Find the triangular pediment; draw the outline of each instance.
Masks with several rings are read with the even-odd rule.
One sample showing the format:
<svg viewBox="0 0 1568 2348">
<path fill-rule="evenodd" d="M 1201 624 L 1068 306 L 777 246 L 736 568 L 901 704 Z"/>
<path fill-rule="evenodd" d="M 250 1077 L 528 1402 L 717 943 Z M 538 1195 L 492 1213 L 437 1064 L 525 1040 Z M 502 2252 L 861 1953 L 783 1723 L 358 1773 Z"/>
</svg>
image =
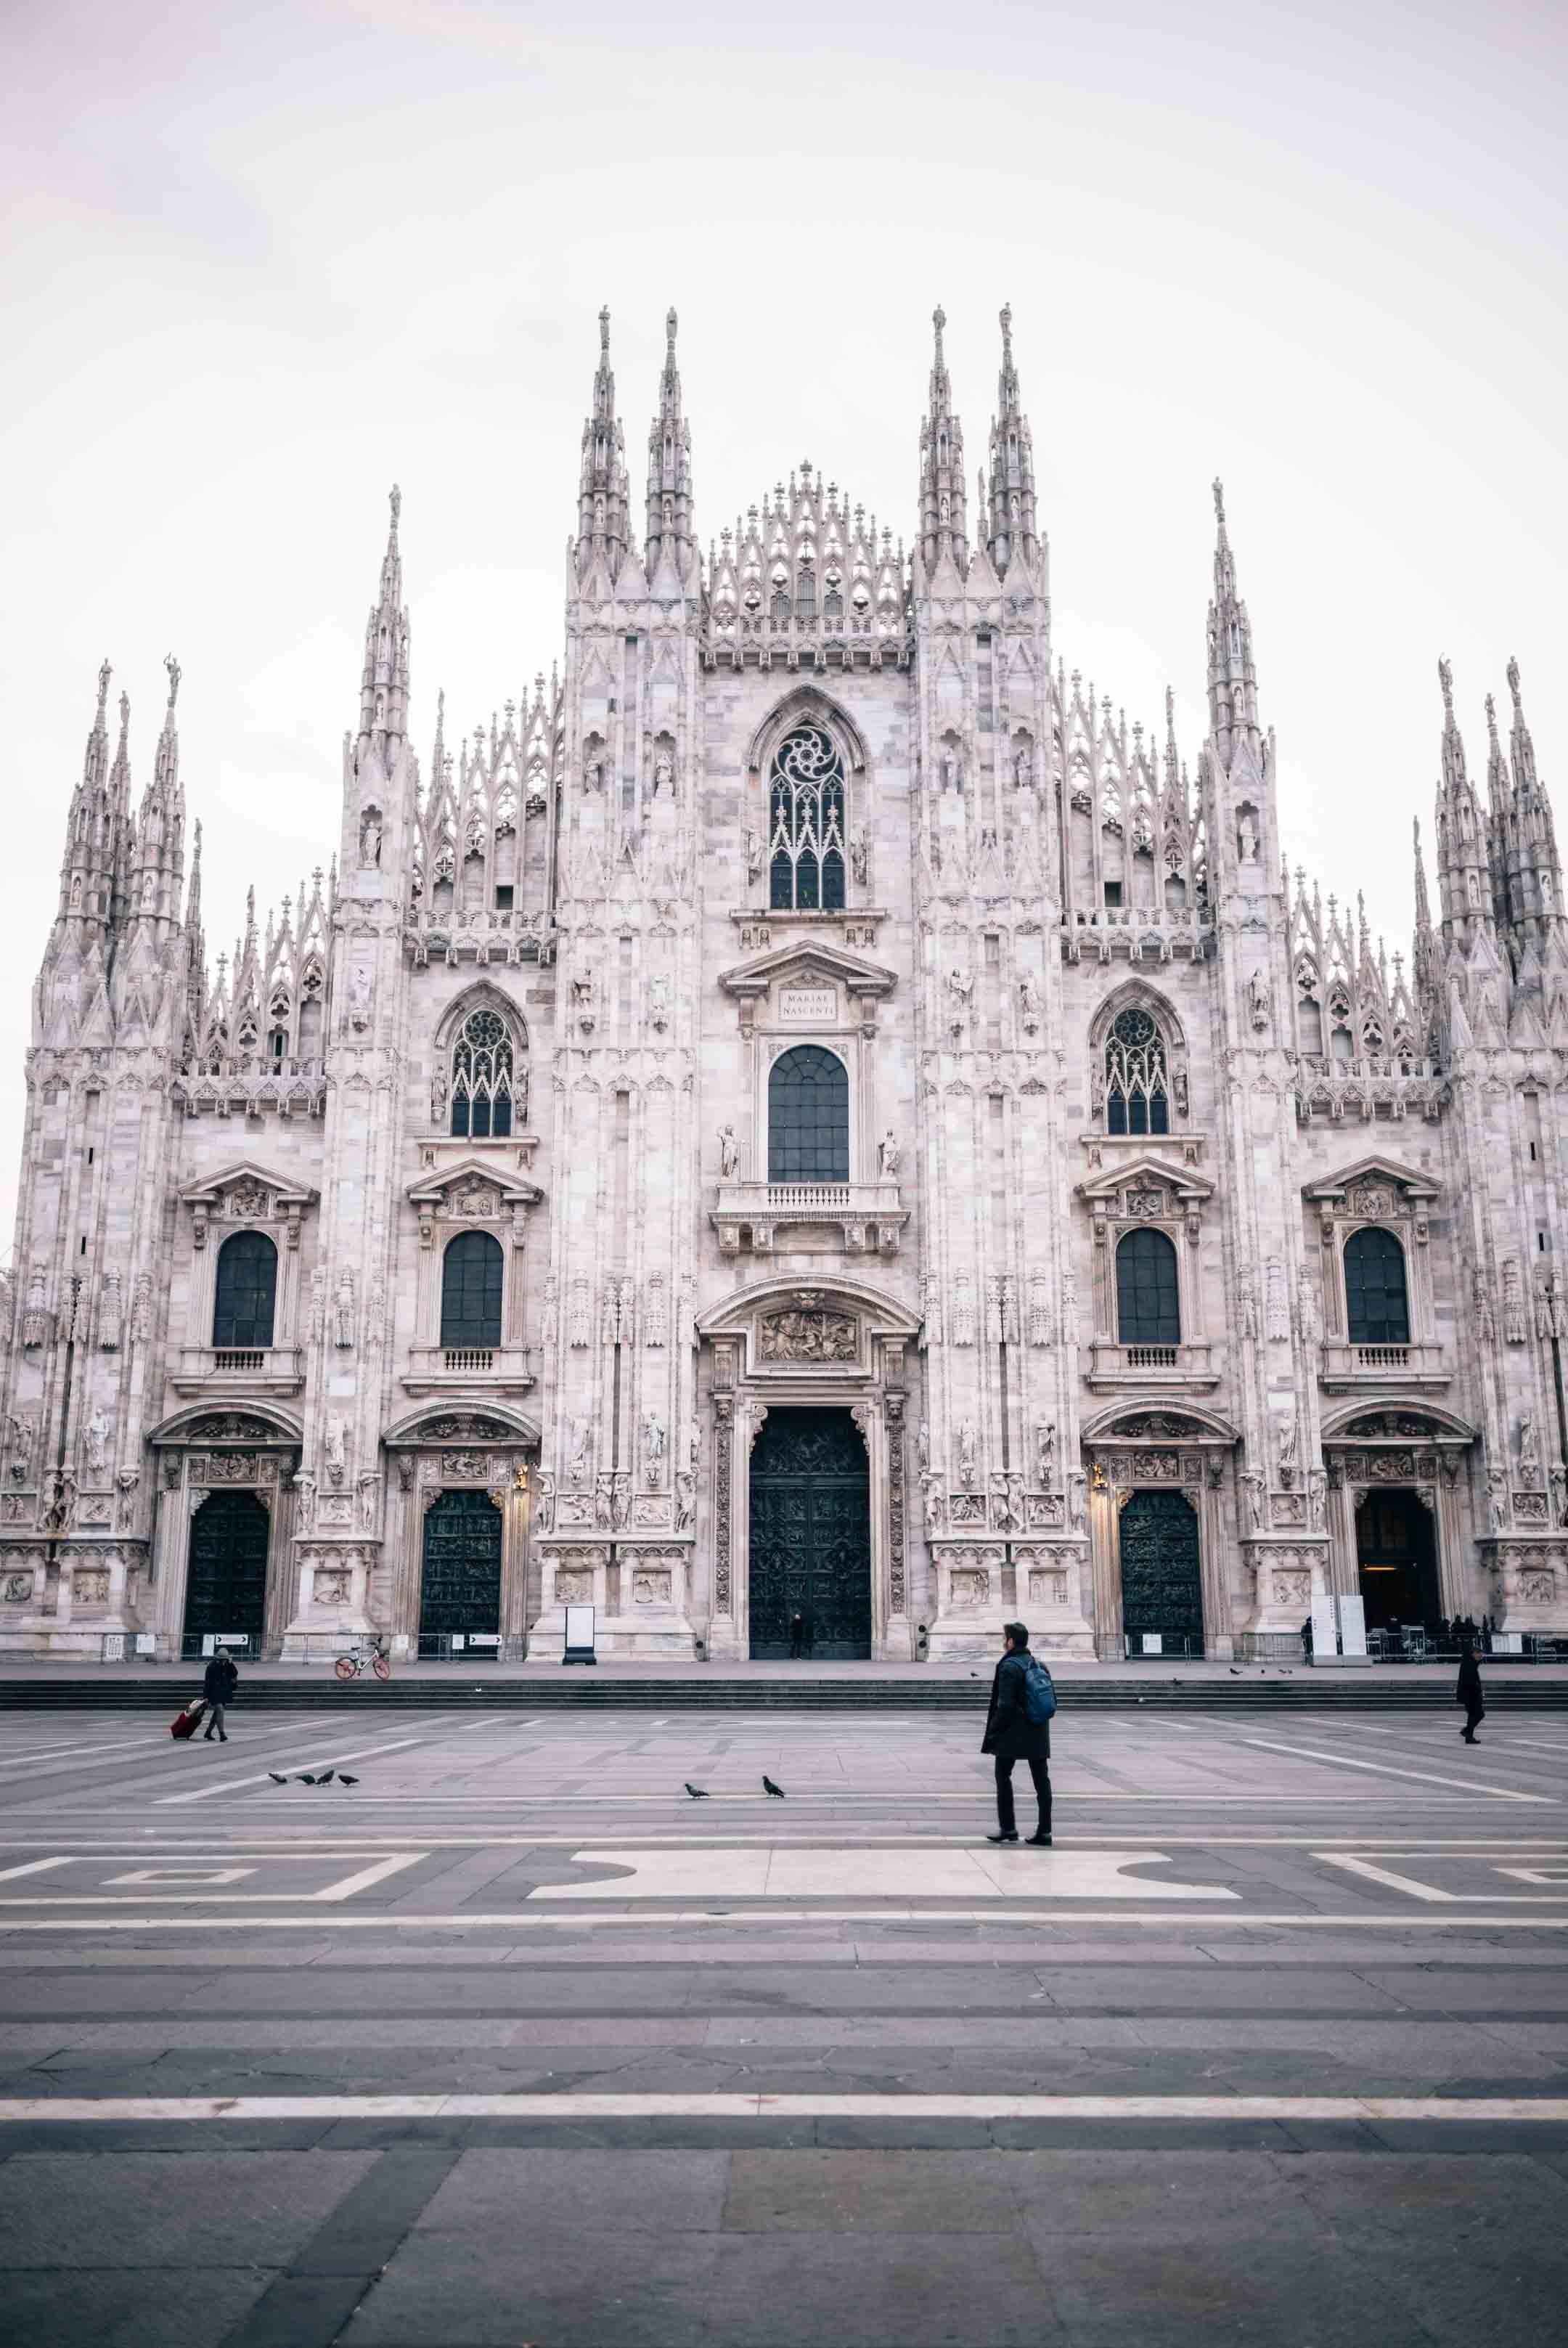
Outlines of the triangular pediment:
<svg viewBox="0 0 1568 2348">
<path fill-rule="evenodd" d="M 1076 1186 L 1078 1196 L 1091 1201 L 1117 1196 L 1127 1189 L 1144 1190 L 1158 1188 L 1173 1189 L 1180 1201 L 1203 1200 L 1213 1195 L 1214 1183 L 1192 1167 L 1173 1162 L 1151 1150 L 1122 1162 Z"/>
<path fill-rule="evenodd" d="M 779 981 L 843 984 L 852 995 L 886 996 L 897 984 L 895 972 L 821 937 L 795 940 L 759 953 L 720 974 L 720 984 L 732 995 L 756 997 Z"/>
<path fill-rule="evenodd" d="M 405 1194 L 414 1204 L 443 1205 L 455 1215 L 481 1220 L 518 1204 L 532 1205 L 540 1201 L 545 1194 L 537 1185 L 472 1153 L 456 1159 L 407 1188 Z"/>
<path fill-rule="evenodd" d="M 253 1160 L 237 1162 L 183 1189 L 179 1196 L 186 1203 L 213 1205 L 233 1193 L 270 1193 L 278 1206 L 302 1206 L 315 1201 L 318 1192 Z"/>
<path fill-rule="evenodd" d="M 1431 1199 L 1439 1196 L 1439 1184 L 1389 1156 L 1377 1153 L 1359 1159 L 1347 1169 L 1303 1187 L 1302 1196 L 1309 1200 L 1333 1200 L 1363 1184 L 1389 1183 L 1399 1187 L 1413 1198 Z"/>
</svg>

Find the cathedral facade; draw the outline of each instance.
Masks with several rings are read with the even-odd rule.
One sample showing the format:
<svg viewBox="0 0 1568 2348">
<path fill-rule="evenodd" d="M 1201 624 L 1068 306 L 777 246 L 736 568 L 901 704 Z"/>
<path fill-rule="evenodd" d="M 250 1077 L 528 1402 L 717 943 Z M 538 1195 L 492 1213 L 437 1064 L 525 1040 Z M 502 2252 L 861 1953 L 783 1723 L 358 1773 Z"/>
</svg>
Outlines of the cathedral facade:
<svg viewBox="0 0 1568 2348">
<path fill-rule="evenodd" d="M 15 1248 L 0 1300 L 0 1647 L 88 1654 L 122 1637 L 173 1657 L 242 1634 L 257 1654 L 318 1657 L 374 1629 L 398 1653 L 559 1653 L 567 1606 L 592 1604 L 600 1652 L 666 1656 L 977 1657 L 1020 1613 L 1050 1653 L 1245 1653 L 1255 1634 L 1298 1631 L 1314 1597 L 1361 1595 L 1374 1628 L 1488 1613 L 1505 1632 L 1568 1629 L 1568 1451 L 1560 1347 L 1568 1331 L 1568 954 L 1557 852 L 1514 673 L 1506 746 L 1489 700 L 1486 795 L 1472 783 L 1443 666 L 1433 911 L 1421 871 L 1409 967 L 1287 873 L 1251 638 L 1218 486 L 1202 744 L 1128 723 L 1060 657 L 1009 314 L 986 465 L 970 492 L 938 314 L 911 549 L 805 463 L 702 551 L 671 313 L 638 541 L 605 319 L 583 447 L 559 670 L 466 736 L 437 708 L 428 766 L 415 756 L 396 490 L 343 779 L 333 863 L 210 965 L 176 736 L 177 664 L 149 779 L 134 808 L 128 706 L 103 669 L 36 996 Z"/>
</svg>

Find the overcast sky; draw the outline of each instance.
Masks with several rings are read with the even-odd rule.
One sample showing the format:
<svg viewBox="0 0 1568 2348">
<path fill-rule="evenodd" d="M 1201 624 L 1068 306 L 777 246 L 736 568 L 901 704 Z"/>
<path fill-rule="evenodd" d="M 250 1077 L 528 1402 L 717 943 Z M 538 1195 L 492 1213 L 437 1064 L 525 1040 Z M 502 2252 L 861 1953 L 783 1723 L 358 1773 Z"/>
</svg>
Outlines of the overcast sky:
<svg viewBox="0 0 1568 2348">
<path fill-rule="evenodd" d="M 130 696 L 137 794 L 149 774 L 169 649 L 182 661 L 181 759 L 190 816 L 203 819 L 210 946 L 231 943 L 251 880 L 264 908 L 331 852 L 340 768 L 393 479 L 402 484 L 417 742 L 426 765 L 437 685 L 458 728 L 485 718 L 560 652 L 563 558 L 603 302 L 637 496 L 669 304 L 676 304 L 702 541 L 806 456 L 908 539 L 934 304 L 941 300 L 971 473 L 985 457 L 1002 301 L 1009 299 L 1051 552 L 1056 650 L 1129 713 L 1157 726 L 1169 681 L 1189 759 L 1201 739 L 1214 474 L 1222 474 L 1267 722 L 1276 727 L 1289 856 L 1409 948 L 1411 816 L 1430 830 L 1440 705 L 1434 663 L 1450 655 L 1473 766 L 1484 765 L 1483 697 L 1517 653 L 1543 776 L 1568 790 L 1561 669 L 1568 522 L 1563 242 L 1566 11 L 1543 0 L 1317 0 L 1307 7 L 1175 0 L 971 0 L 960 8 L 815 0 L 784 8 L 545 10 L 499 0 L 0 1 L 0 466 L 7 541 L 0 578 L 0 789 L 11 814 L 0 880 L 0 1229 L 10 1231 L 31 983 L 53 915 L 64 820 L 105 655 Z"/>
</svg>

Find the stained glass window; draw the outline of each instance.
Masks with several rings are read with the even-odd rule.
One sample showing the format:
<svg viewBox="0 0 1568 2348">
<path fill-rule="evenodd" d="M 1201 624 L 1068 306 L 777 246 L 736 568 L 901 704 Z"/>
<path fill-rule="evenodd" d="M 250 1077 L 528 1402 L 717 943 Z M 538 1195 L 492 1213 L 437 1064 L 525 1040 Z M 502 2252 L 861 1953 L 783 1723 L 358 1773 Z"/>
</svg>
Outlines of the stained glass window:
<svg viewBox="0 0 1568 2348">
<path fill-rule="evenodd" d="M 1118 1334 L 1120 1344 L 1173 1345 L 1180 1342 L 1180 1318 L 1176 1250 L 1165 1233 L 1144 1228 L 1130 1233 L 1121 1241 L 1116 1251 Z"/>
<path fill-rule="evenodd" d="M 451 1131 L 454 1136 L 479 1138 L 509 1137 L 512 1126 L 512 1045 L 504 1023 L 494 1011 L 480 1007 L 470 1014 L 460 1028 L 453 1057 L 451 1097 Z"/>
<path fill-rule="evenodd" d="M 801 1045 L 785 1052 L 774 1065 L 769 1085 L 769 1181 L 848 1180 L 849 1163 L 847 1071 L 842 1059 L 819 1045 Z"/>
<path fill-rule="evenodd" d="M 216 1291 L 212 1342 L 215 1348 L 267 1348 L 272 1344 L 278 1251 L 271 1240 L 261 1232 L 237 1231 L 224 1241 L 217 1257 Z"/>
<path fill-rule="evenodd" d="M 770 906 L 776 910 L 839 910 L 845 905 L 845 783 L 843 759 L 831 736 L 820 726 L 806 725 L 793 729 L 781 743 L 774 758 L 770 795 Z"/>
<path fill-rule="evenodd" d="M 1156 1024 L 1147 1011 L 1132 1005 L 1118 1014 L 1112 1025 L 1105 1056 L 1107 1131 L 1112 1134 L 1166 1134 L 1169 1130 L 1169 1109 L 1164 1045 Z"/>
<path fill-rule="evenodd" d="M 1410 1338 L 1404 1252 L 1398 1240 L 1387 1230 L 1368 1226 L 1354 1232 L 1345 1244 L 1344 1258 L 1348 1341 L 1354 1344 L 1407 1344 Z"/>
<path fill-rule="evenodd" d="M 501 1245 L 489 1233 L 471 1231 L 459 1234 L 446 1247 L 442 1266 L 441 1344 L 446 1348 L 494 1348 L 501 1343 L 503 1271 Z"/>
</svg>

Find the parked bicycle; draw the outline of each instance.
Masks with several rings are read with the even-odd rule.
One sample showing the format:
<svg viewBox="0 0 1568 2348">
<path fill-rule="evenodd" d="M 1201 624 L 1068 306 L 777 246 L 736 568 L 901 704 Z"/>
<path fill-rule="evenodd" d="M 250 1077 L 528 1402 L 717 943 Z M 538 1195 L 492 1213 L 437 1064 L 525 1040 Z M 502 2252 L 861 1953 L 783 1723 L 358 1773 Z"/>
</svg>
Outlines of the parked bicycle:
<svg viewBox="0 0 1568 2348">
<path fill-rule="evenodd" d="M 380 1681 L 390 1680 L 391 1663 L 385 1641 L 382 1639 L 358 1640 L 349 1650 L 337 1657 L 334 1663 L 335 1675 L 341 1682 L 357 1678 L 368 1667 Z"/>
</svg>

